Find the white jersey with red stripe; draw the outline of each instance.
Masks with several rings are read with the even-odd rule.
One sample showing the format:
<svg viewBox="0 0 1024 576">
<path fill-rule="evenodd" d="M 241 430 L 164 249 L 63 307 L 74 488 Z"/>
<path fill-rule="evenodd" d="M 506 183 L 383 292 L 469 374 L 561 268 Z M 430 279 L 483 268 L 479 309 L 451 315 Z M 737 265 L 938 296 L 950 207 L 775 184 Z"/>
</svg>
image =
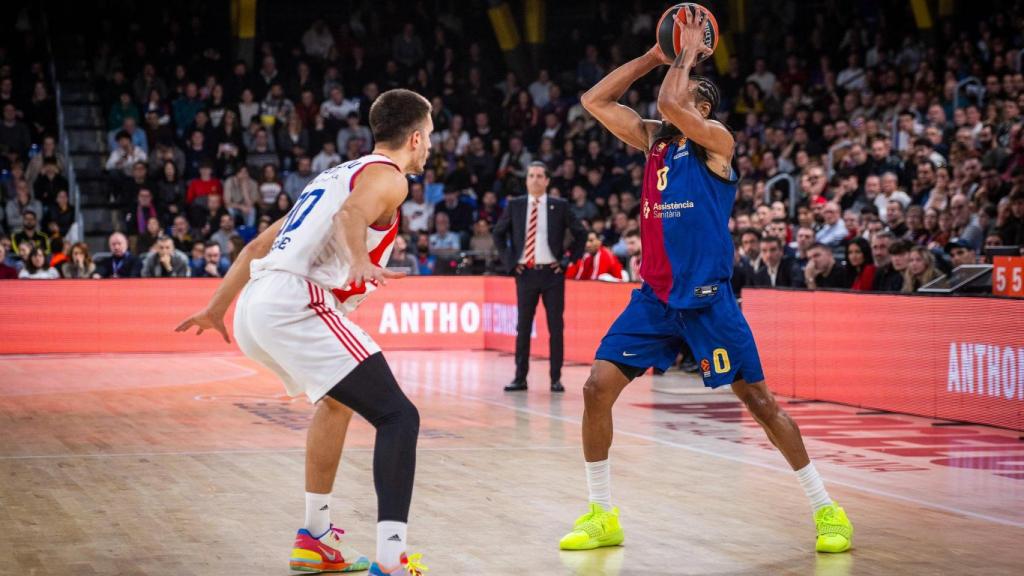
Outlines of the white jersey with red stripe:
<svg viewBox="0 0 1024 576">
<path fill-rule="evenodd" d="M 250 273 L 252 278 L 257 278 L 270 271 L 285 271 L 304 278 L 334 293 L 343 311 L 350 312 L 377 287 L 372 284 L 356 287 L 343 285 L 349 273 L 348 256 L 340 251 L 335 238 L 334 216 L 351 193 L 362 170 L 370 164 L 381 163 L 400 169 L 387 156 L 371 154 L 339 165 L 322 172 L 307 185 L 288 214 L 267 256 L 251 262 Z M 384 228 L 370 226 L 367 231 L 367 247 L 371 260 L 378 265 L 385 265 L 392 250 L 399 224 L 397 211 L 390 225 Z"/>
</svg>

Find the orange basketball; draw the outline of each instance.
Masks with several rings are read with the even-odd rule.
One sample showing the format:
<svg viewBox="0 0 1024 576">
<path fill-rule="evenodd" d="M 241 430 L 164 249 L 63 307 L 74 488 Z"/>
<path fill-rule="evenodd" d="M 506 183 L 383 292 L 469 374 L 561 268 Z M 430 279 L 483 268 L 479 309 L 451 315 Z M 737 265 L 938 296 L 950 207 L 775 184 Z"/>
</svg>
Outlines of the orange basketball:
<svg viewBox="0 0 1024 576">
<path fill-rule="evenodd" d="M 716 49 L 719 38 L 718 24 L 713 14 L 707 8 L 695 3 L 683 3 L 673 6 L 664 12 L 658 23 L 657 29 L 657 43 L 662 52 L 670 59 L 674 59 L 678 53 L 680 46 L 680 30 L 675 19 L 675 14 L 685 7 L 692 7 L 706 12 L 708 17 L 705 26 L 704 35 L 705 45 L 709 47 L 712 52 Z M 710 54 L 699 56 L 698 62 L 705 60 Z M 688 13 L 684 11 L 684 16 Z"/>
</svg>

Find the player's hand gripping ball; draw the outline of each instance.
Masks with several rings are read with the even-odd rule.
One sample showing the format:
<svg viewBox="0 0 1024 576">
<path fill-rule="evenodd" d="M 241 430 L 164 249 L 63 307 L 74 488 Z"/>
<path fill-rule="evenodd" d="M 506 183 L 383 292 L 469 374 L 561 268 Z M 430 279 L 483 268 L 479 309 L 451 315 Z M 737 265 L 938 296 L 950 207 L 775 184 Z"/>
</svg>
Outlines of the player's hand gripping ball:
<svg viewBox="0 0 1024 576">
<path fill-rule="evenodd" d="M 680 19 L 685 22 L 691 14 L 699 16 L 702 11 L 705 15 L 704 34 L 704 44 L 710 50 L 698 56 L 698 62 L 705 60 L 713 53 L 717 46 L 719 38 L 719 34 L 717 22 L 713 14 L 706 8 L 694 3 L 680 3 L 668 9 L 660 18 L 657 28 L 657 45 L 668 60 L 675 60 L 681 46 L 681 39 L 682 27 L 678 24 Z"/>
</svg>

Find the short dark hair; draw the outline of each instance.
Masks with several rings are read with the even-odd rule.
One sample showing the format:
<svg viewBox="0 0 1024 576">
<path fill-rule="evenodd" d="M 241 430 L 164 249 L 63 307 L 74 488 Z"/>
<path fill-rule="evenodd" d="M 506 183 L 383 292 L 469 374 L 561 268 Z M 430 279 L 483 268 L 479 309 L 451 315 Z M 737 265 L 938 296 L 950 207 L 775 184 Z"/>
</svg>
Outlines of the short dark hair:
<svg viewBox="0 0 1024 576">
<path fill-rule="evenodd" d="M 758 231 L 752 228 L 745 228 L 740 230 L 738 236 L 741 240 L 744 236 L 748 235 L 753 235 L 760 240 L 761 235 L 758 232 Z"/>
<path fill-rule="evenodd" d="M 781 239 L 775 236 L 765 235 L 761 237 L 761 243 L 773 243 L 777 245 L 781 250 L 782 246 L 782 242 Z"/>
<path fill-rule="evenodd" d="M 892 243 L 889 247 L 889 254 L 904 254 L 910 252 L 910 251 L 914 245 L 910 241 L 903 239 L 898 239 Z"/>
<path fill-rule="evenodd" d="M 624 235 L 625 238 L 640 237 L 640 233 L 638 229 L 631 229 L 627 231 L 626 231 Z"/>
<path fill-rule="evenodd" d="M 116 140 L 119 141 L 122 139 L 127 139 L 130 141 L 132 140 L 132 136 L 126 131 L 124 130 L 120 130 L 116 135 Z"/>
<path fill-rule="evenodd" d="M 544 162 L 540 161 L 533 161 L 529 163 L 528 168 L 539 168 L 543 169 L 546 178 L 550 178 L 550 172 L 548 166 Z"/>
<path fill-rule="evenodd" d="M 394 148 L 400 147 L 414 130 L 418 128 L 420 124 L 428 118 L 431 112 L 431 105 L 427 99 L 415 92 L 404 89 L 393 89 L 385 92 L 378 97 L 370 107 L 369 118 L 371 131 L 375 142 Z"/>
<path fill-rule="evenodd" d="M 808 252 L 809 252 L 814 249 L 819 248 L 820 248 L 827 251 L 831 254 L 831 248 L 828 246 L 820 242 L 815 242 L 808 248 Z"/>
</svg>

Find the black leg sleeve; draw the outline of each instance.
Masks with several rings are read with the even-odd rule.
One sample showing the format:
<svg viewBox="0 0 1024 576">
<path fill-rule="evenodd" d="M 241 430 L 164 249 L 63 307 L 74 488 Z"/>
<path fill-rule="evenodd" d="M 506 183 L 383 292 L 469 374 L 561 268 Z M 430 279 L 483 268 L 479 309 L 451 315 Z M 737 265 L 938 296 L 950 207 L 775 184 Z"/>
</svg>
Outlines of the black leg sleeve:
<svg viewBox="0 0 1024 576">
<path fill-rule="evenodd" d="M 378 502 L 378 521 L 390 521 L 407 522 L 413 488 L 416 458 L 416 447 L 419 428 L 419 414 L 416 408 L 401 390 L 382 354 L 376 353 L 363 362 L 326 394 L 347 406 L 362 416 L 376 428 L 374 455 L 374 480 Z"/>
</svg>

